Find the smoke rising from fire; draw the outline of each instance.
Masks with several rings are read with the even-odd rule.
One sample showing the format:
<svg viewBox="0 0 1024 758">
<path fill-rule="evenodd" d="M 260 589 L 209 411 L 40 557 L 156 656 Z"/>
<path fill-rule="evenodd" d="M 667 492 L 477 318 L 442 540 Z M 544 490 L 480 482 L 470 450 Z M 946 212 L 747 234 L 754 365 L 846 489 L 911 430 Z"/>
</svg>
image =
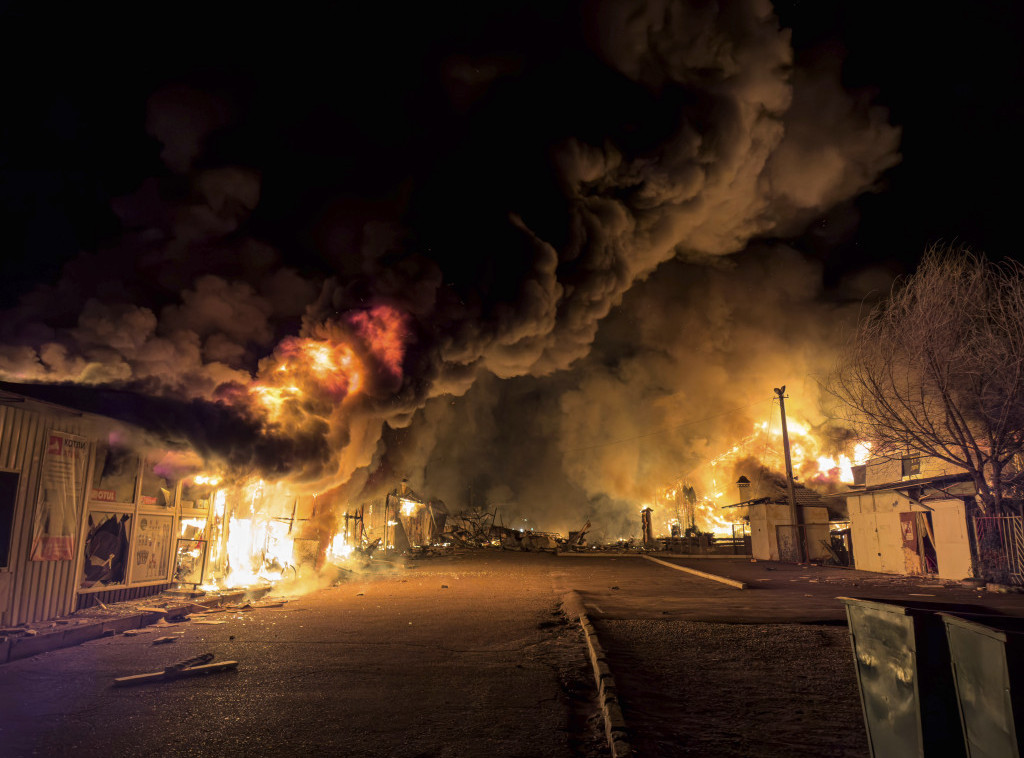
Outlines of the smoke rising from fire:
<svg viewBox="0 0 1024 758">
<path fill-rule="evenodd" d="M 318 488 L 369 479 L 376 469 L 411 475 L 415 487 L 459 503 L 466 489 L 569 517 L 643 497 L 647 481 L 679 473 L 680 462 L 705 456 L 764 409 L 721 419 L 711 428 L 682 426 L 630 448 L 594 445 L 756 401 L 783 377 L 807 377 L 827 351 L 835 315 L 819 302 L 821 273 L 790 250 L 750 244 L 755 239 L 796 233 L 823 210 L 869 189 L 897 160 L 898 131 L 866 97 L 842 90 L 837 63 L 822 59 L 813 71 L 800 69 L 767 0 L 715 4 L 663 2 L 586 3 L 581 12 L 543 13 L 532 6 L 466 14 L 435 39 L 399 30 L 378 79 L 350 51 L 296 62 L 252 61 L 208 87 L 191 71 L 150 86 L 145 123 L 163 167 L 111 202 L 122 228 L 119 237 L 85 253 L 6 312 L 1 334 L 0 377 L 14 382 L 66 382 L 124 389 L 187 404 L 201 401 L 239 414 L 270 444 L 289 437 L 303 442 L 281 448 L 296 479 Z M 220 456 L 242 469 L 248 440 L 238 439 Z M 298 90 L 288 72 L 306 77 Z"/>
</svg>

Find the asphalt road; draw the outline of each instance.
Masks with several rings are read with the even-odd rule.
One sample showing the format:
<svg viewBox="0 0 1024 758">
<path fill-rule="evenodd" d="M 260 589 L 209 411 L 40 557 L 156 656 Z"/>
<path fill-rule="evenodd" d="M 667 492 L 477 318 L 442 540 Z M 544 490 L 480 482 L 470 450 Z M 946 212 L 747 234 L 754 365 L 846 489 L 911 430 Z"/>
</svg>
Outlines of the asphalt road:
<svg viewBox="0 0 1024 758">
<path fill-rule="evenodd" d="M 220 625 L 190 621 L 138 635 L 107 638 L 0 666 L 0 756 L 230 755 L 463 756 L 607 756 L 581 630 L 558 610 L 570 592 L 590 615 L 606 649 L 638 755 L 867 755 L 851 657 L 839 594 L 979 604 L 1021 614 L 1024 596 L 986 596 L 922 579 L 903 579 L 839 570 L 734 561 L 677 561 L 749 582 L 750 590 L 739 590 L 634 557 L 569 557 L 494 551 L 421 561 L 353 577 L 337 586 L 289 599 L 283 606 L 211 615 Z M 204 652 L 239 661 L 237 671 L 126 688 L 111 687 L 114 677 L 153 671 Z M 154 646 L 156 636 L 181 635 L 175 643 Z"/>
<path fill-rule="evenodd" d="M 338 586 L 290 600 L 282 607 L 213 615 L 224 624 L 180 623 L 139 636 L 107 638 L 0 666 L 0 755 L 9 756 L 259 755 L 432 756 L 564 756 L 601 754 L 602 738 L 585 719 L 593 713 L 585 650 L 578 627 L 565 622 L 548 575 L 553 556 L 499 554 L 490 558 L 456 558 L 415 563 L 391 573 L 357 577 Z M 171 663 L 206 652 L 240 662 L 236 671 L 171 682 L 112 688 L 114 677 L 160 670 Z M 181 634 L 178 642 L 154 646 L 155 637 Z"/>
</svg>

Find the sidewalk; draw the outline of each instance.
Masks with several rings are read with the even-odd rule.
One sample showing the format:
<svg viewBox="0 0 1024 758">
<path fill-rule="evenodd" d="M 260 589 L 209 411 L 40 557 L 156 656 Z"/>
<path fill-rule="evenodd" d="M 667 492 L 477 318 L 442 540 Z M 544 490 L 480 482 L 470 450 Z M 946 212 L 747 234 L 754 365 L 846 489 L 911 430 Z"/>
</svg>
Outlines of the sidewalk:
<svg viewBox="0 0 1024 758">
<path fill-rule="evenodd" d="M 53 650 L 81 644 L 90 640 L 123 633 L 129 630 L 143 628 L 161 621 L 184 620 L 188 614 L 202 612 L 218 606 L 258 599 L 270 591 L 272 587 L 267 586 L 243 590 L 230 590 L 191 597 L 172 590 L 156 595 L 110 604 L 96 605 L 59 618 L 0 629 L 0 665 Z"/>
</svg>

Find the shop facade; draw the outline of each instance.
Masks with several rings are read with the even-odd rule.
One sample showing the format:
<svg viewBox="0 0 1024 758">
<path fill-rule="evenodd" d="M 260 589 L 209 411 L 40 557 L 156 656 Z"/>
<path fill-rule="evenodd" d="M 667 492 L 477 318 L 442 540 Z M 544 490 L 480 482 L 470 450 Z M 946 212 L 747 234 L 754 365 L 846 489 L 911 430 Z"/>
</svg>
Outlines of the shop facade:
<svg viewBox="0 0 1024 758">
<path fill-rule="evenodd" d="M 138 431 L 121 422 L 0 390 L 0 626 L 47 620 L 101 602 L 116 602 L 158 593 L 177 582 L 200 584 L 209 570 L 211 531 L 215 528 L 217 490 L 210 484 L 178 476 L 170 450 L 135 450 L 126 440 L 142 438 Z"/>
</svg>

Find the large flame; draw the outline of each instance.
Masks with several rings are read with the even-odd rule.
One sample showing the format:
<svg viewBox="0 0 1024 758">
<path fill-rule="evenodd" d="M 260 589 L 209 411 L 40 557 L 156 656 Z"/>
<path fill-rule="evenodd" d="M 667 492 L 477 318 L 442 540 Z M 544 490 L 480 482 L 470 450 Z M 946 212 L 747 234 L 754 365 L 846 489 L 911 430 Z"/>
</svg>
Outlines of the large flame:
<svg viewBox="0 0 1024 758">
<path fill-rule="evenodd" d="M 261 361 L 258 378 L 249 386 L 248 393 L 252 404 L 268 425 L 284 425 L 290 428 L 301 427 L 310 415 L 334 415 L 367 389 L 374 378 L 387 377 L 389 381 L 400 379 L 408 331 L 406 316 L 393 307 L 381 305 L 362 311 L 350 313 L 337 321 L 320 324 L 309 329 L 306 337 L 287 337 L 280 342 L 272 355 Z"/>
<path fill-rule="evenodd" d="M 669 532 L 673 524 L 678 524 L 682 533 L 692 523 L 698 530 L 721 536 L 733 536 L 734 526 L 742 519 L 741 509 L 723 510 L 724 505 L 736 502 L 739 494 L 736 489 L 732 464 L 749 457 L 759 460 L 766 469 L 781 472 L 785 471 L 781 425 L 763 422 L 754 426 L 752 433 L 683 478 L 657 492 L 660 514 L 665 533 Z M 870 456 L 871 446 L 870 442 L 855 442 L 848 451 L 826 454 L 834 445 L 817 433 L 813 426 L 798 419 L 789 418 L 787 425 L 794 478 L 808 486 L 831 489 L 853 482 L 853 466 L 865 463 Z M 686 486 L 694 489 L 695 502 L 690 504 L 684 496 Z"/>
</svg>

